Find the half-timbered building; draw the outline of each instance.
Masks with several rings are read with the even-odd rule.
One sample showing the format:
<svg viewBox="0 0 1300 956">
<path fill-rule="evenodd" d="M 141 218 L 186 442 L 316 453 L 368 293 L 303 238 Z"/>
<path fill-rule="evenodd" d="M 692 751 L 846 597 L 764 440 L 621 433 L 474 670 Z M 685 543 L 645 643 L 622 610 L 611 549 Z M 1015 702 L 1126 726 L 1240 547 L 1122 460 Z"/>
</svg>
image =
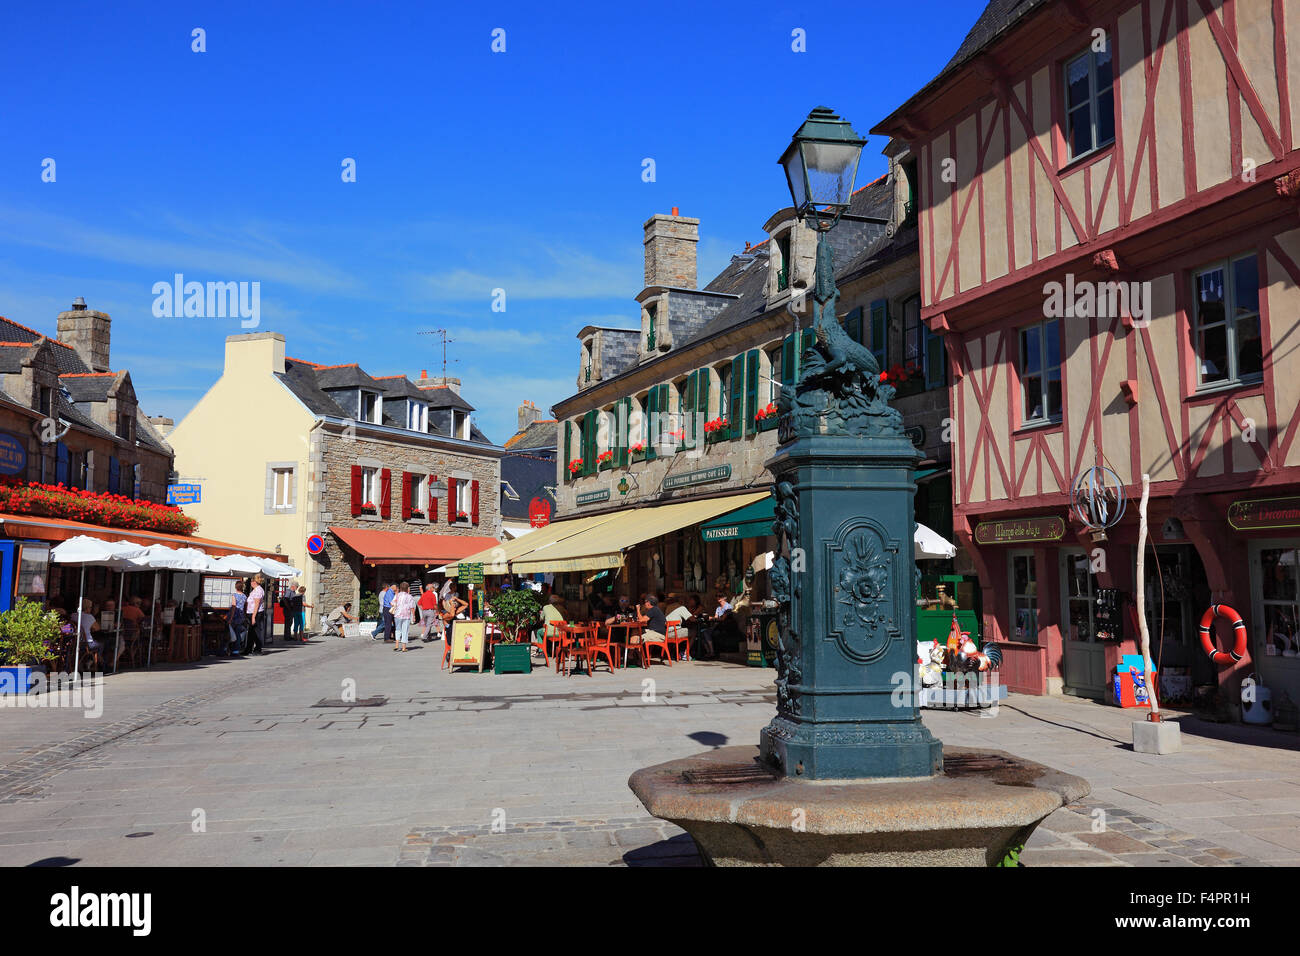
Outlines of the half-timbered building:
<svg viewBox="0 0 1300 956">
<path fill-rule="evenodd" d="M 1137 502 L 1143 473 L 1151 477 L 1150 525 L 1157 547 L 1147 560 L 1147 604 L 1155 656 L 1190 683 L 1234 687 L 1253 670 L 1265 684 L 1300 701 L 1300 446 L 1297 442 L 1300 322 L 1300 52 L 1298 0 L 993 0 L 944 71 L 875 129 L 894 138 L 919 195 L 922 319 L 945 337 L 952 409 L 954 530 L 980 568 L 985 634 L 1007 642 L 1004 680 L 1018 690 L 1101 696 L 1134 635 L 1125 614 L 1113 641 L 1095 616 L 1099 588 L 1136 593 Z M 1074 479 L 1093 464 L 1112 469 L 1131 501 L 1124 518 L 1101 542 L 1086 532 L 1068 507 Z M 1248 659 L 1230 668 L 1213 665 L 1200 648 L 1196 623 L 1211 601 L 1240 610 L 1249 629 Z M 1219 642 L 1231 644 L 1230 629 L 1221 624 Z"/>
</svg>

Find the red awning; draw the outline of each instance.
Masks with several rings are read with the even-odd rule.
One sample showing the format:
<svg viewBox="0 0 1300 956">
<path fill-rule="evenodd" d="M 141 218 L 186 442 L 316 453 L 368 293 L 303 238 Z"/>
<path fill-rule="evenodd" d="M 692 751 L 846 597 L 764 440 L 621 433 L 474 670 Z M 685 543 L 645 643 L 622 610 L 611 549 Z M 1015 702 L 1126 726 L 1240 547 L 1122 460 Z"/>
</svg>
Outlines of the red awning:
<svg viewBox="0 0 1300 956">
<path fill-rule="evenodd" d="M 442 565 L 496 546 L 501 543 L 492 537 L 429 534 L 337 527 L 330 527 L 329 531 L 338 539 L 361 556 L 364 562 L 371 565 Z"/>
<path fill-rule="evenodd" d="M 80 534 L 108 541 L 124 540 L 143 545 L 159 543 L 169 547 L 193 547 L 213 556 L 240 554 L 284 561 L 286 557 L 265 549 L 238 545 L 197 537 L 102 526 L 65 518 L 52 518 L 29 515 L 0 514 L 0 521 L 7 535 L 14 538 L 29 538 L 55 542 L 67 540 Z"/>
</svg>

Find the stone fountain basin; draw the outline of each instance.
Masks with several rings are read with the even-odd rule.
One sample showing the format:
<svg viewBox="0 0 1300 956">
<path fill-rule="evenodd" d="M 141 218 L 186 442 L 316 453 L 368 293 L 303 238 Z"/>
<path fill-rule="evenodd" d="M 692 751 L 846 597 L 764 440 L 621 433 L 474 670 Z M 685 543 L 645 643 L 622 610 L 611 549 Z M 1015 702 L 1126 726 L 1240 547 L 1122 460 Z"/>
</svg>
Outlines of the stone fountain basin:
<svg viewBox="0 0 1300 956">
<path fill-rule="evenodd" d="M 995 866 L 1013 849 L 1022 846 L 1039 823 L 1057 809 L 1091 792 L 1086 780 L 1000 751 L 945 746 L 943 772 L 930 777 L 812 781 L 771 775 L 758 762 L 758 746 L 732 746 L 638 770 L 628 784 L 652 815 L 674 823 L 692 836 L 707 866 Z"/>
</svg>

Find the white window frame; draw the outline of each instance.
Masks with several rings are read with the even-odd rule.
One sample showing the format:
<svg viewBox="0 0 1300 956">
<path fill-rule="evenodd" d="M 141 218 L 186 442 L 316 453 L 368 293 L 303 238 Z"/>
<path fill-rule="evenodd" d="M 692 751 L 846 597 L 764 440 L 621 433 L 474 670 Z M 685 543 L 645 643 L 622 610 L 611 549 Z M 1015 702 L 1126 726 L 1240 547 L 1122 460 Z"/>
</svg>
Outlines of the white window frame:
<svg viewBox="0 0 1300 956">
<path fill-rule="evenodd" d="M 429 476 L 422 473 L 408 472 L 408 480 L 414 484 L 405 490 L 411 511 L 421 511 L 425 518 L 428 519 Z M 411 501 L 411 493 L 414 489 L 416 497 Z"/>
<path fill-rule="evenodd" d="M 361 466 L 362 483 L 361 492 L 361 505 L 369 503 L 375 506 L 377 511 L 380 506 L 379 496 L 380 468 L 373 466 Z"/>
<path fill-rule="evenodd" d="M 358 410 L 358 421 L 374 424 L 382 423 L 382 396 L 378 393 L 362 389 L 359 391 Z M 374 419 L 367 418 L 365 414 L 365 397 L 368 395 L 374 398 Z"/>
<path fill-rule="evenodd" d="M 428 429 L 428 405 L 413 399 L 408 399 L 407 408 L 407 429 L 418 432 L 427 433 Z"/>
<path fill-rule="evenodd" d="M 471 497 L 470 483 L 472 479 L 467 476 L 462 478 L 456 478 L 456 498 L 455 509 L 457 513 L 463 512 L 467 515 L 466 522 L 472 522 Z"/>
<path fill-rule="evenodd" d="M 1061 324 L 1059 319 L 1049 319 L 1016 329 L 1018 358 L 1016 371 L 1019 379 L 1021 400 L 1021 426 L 1057 424 L 1062 421 L 1065 395 L 1063 378 L 1058 374 L 1058 378 L 1061 382 L 1061 408 L 1056 409 L 1054 413 L 1048 410 L 1048 404 L 1050 372 L 1055 369 L 1059 374 L 1063 367 L 1061 363 L 1064 353 L 1061 338 Z M 1024 334 L 1035 327 L 1039 330 L 1039 371 L 1033 374 L 1025 372 Z M 1040 391 L 1043 414 L 1032 418 L 1029 406 L 1026 381 L 1030 377 L 1038 377 L 1042 383 Z M 1058 364 L 1049 366 L 1047 361 L 1046 330 L 1050 326 L 1055 327 L 1058 344 Z"/>
<path fill-rule="evenodd" d="M 1064 111 L 1062 132 L 1066 142 L 1069 163 L 1113 145 L 1115 141 L 1114 104 L 1113 94 L 1111 103 L 1112 121 L 1112 137 L 1104 143 L 1098 143 L 1098 118 L 1100 114 L 1098 101 L 1101 93 L 1097 85 L 1097 52 L 1090 48 L 1066 60 L 1062 67 L 1062 104 Z M 1090 148 L 1075 154 L 1070 133 L 1069 72 L 1072 65 L 1084 58 L 1088 59 L 1089 77 L 1089 90 L 1087 104 L 1090 120 Z M 1113 92 L 1115 62 L 1113 51 L 1107 44 L 1106 51 L 1110 57 Z M 1075 104 L 1074 110 L 1080 109 L 1083 104 Z"/>
<path fill-rule="evenodd" d="M 272 468 L 273 492 L 272 509 L 280 511 L 293 509 L 293 496 L 294 468 Z"/>
<path fill-rule="evenodd" d="M 1240 321 L 1254 318 L 1259 325 L 1262 345 L 1263 325 L 1257 301 L 1264 295 L 1264 290 L 1257 287 L 1256 311 L 1238 316 L 1236 305 L 1237 295 L 1234 267 L 1237 263 L 1249 259 L 1256 261 L 1256 281 L 1259 282 L 1258 256 L 1254 251 L 1223 259 L 1192 272 L 1192 329 L 1197 375 L 1197 390 L 1208 390 L 1261 382 L 1263 377 L 1263 370 L 1242 375 L 1240 369 L 1237 327 Z M 1205 382 L 1204 357 L 1202 353 L 1202 332 L 1207 328 L 1213 328 L 1220 325 L 1224 326 L 1228 360 L 1227 377 Z M 1200 277 L 1221 270 L 1223 274 L 1223 319 L 1204 326 L 1201 321 L 1199 296 L 1197 286 Z"/>
</svg>

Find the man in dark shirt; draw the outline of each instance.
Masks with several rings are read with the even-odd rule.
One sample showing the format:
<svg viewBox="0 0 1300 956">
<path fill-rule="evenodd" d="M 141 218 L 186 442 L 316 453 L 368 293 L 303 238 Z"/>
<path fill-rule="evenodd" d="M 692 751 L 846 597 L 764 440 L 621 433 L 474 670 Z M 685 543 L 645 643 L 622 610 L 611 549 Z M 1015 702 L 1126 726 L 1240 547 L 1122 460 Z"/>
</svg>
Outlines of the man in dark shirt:
<svg viewBox="0 0 1300 956">
<path fill-rule="evenodd" d="M 645 625 L 645 631 L 644 640 L 661 641 L 665 639 L 667 625 L 665 616 L 659 605 L 658 599 L 653 595 L 647 595 L 644 600 L 643 612 L 639 617 L 640 622 Z"/>
</svg>

